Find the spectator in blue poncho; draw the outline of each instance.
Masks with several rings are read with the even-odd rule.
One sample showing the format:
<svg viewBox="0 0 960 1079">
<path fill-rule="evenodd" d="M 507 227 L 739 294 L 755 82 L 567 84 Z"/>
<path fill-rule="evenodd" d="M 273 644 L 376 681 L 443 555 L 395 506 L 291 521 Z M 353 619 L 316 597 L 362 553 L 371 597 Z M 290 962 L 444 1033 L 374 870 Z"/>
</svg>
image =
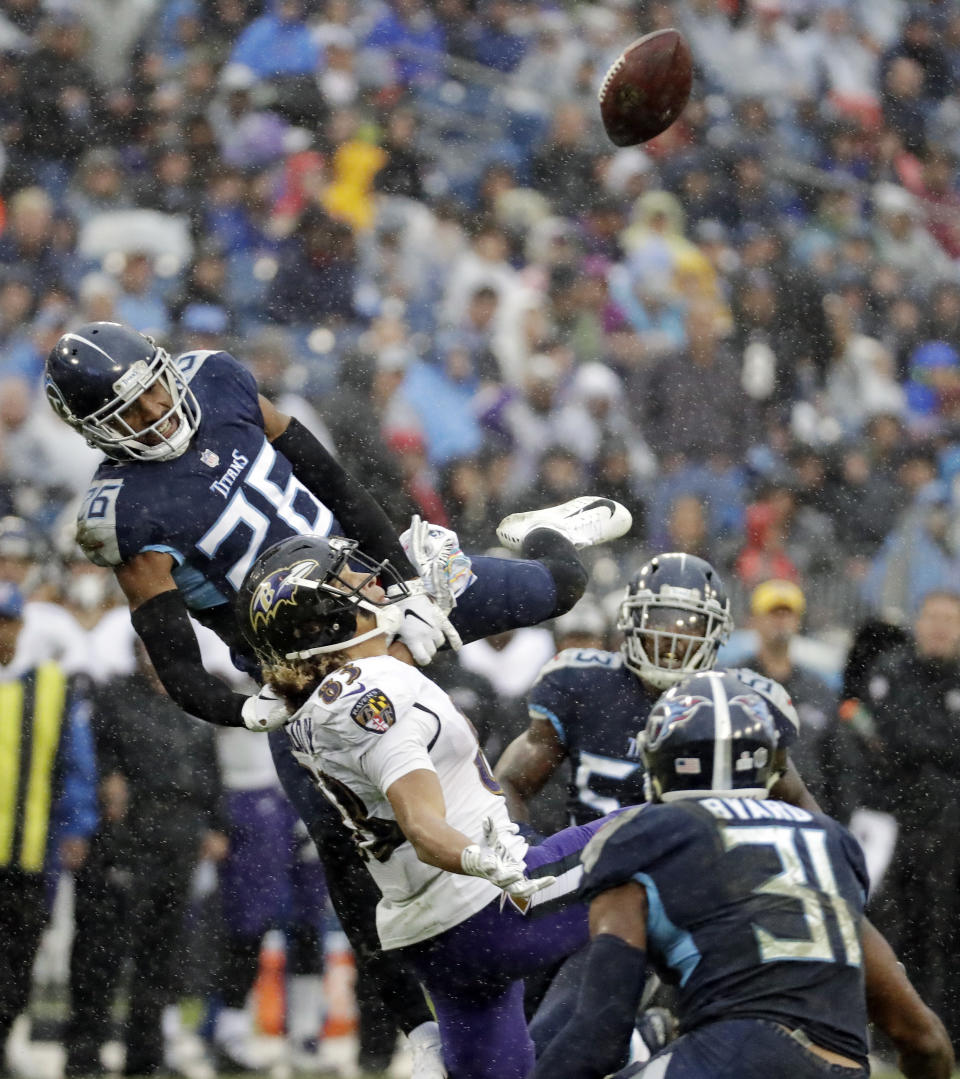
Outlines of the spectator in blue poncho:
<svg viewBox="0 0 960 1079">
<path fill-rule="evenodd" d="M 876 612 L 896 611 L 906 615 L 915 614 L 925 596 L 932 591 L 945 590 L 960 592 L 960 560 L 955 549 L 955 538 L 952 534 L 950 501 L 947 489 L 941 481 L 934 480 L 918 492 L 913 504 L 887 538 L 873 561 L 863 586 L 864 598 Z"/>
<path fill-rule="evenodd" d="M 365 49 L 387 54 L 393 63 L 395 83 L 405 86 L 432 80 L 442 71 L 445 39 L 442 27 L 422 0 L 392 0 L 389 9 L 374 26 L 364 43 Z"/>
<path fill-rule="evenodd" d="M 320 50 L 304 22 L 304 6 L 302 0 L 274 0 L 270 11 L 252 22 L 240 37 L 229 60 L 249 67 L 261 78 L 313 74 L 317 69 L 321 59 Z"/>
<path fill-rule="evenodd" d="M 947 398 L 954 401 L 960 389 L 960 355 L 953 346 L 944 341 L 926 341 L 915 349 L 910 358 L 910 379 L 906 385 L 907 402 L 910 413 L 921 422 L 937 419 Z"/>
<path fill-rule="evenodd" d="M 441 343 L 436 363 L 417 359 L 407 369 L 399 393 L 418 420 L 424 434 L 429 462 L 435 466 L 441 466 L 454 459 L 472 455 L 480 449 L 482 441 L 480 427 L 474 412 L 473 400 L 477 387 L 477 381 L 468 350 L 452 336 L 448 345 Z"/>
<path fill-rule="evenodd" d="M 201 11 L 198 0 L 168 0 L 160 6 L 152 39 L 152 46 L 162 58 L 169 69 L 174 69 L 184 62 L 191 38 L 199 32 Z M 95 26 L 105 40 L 100 51 L 108 56 L 110 52 L 107 42 L 119 53 L 115 29 L 120 5 L 89 5 L 84 13 L 85 20 L 90 23 L 92 13 L 96 20 Z M 112 83 L 120 83 L 126 73 L 127 65 L 122 54 L 113 56 L 109 62 Z M 137 4 L 126 4 L 123 8 L 136 9 Z M 124 16 L 128 21 L 134 17 L 126 10 Z M 99 73 L 101 68 L 97 65 L 94 69 Z M 135 38 L 130 47 L 136 44 Z"/>
<path fill-rule="evenodd" d="M 524 57 L 529 45 L 529 37 L 516 31 L 514 5 L 503 0 L 489 0 L 482 13 L 479 32 L 473 48 L 474 60 L 486 66 L 505 73 L 513 71 Z"/>
</svg>

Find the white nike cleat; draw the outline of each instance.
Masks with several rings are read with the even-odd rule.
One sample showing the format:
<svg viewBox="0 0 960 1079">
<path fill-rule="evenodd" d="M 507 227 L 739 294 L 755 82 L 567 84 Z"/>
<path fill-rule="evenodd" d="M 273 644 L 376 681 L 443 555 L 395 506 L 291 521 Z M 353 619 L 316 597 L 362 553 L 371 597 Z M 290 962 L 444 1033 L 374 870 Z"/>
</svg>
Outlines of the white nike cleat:
<svg viewBox="0 0 960 1079">
<path fill-rule="evenodd" d="M 632 525 L 631 513 L 618 502 L 601 497 L 581 496 L 558 506 L 508 515 L 499 523 L 496 533 L 503 546 L 511 550 L 520 550 L 523 540 L 535 528 L 548 528 L 561 534 L 571 542 L 575 548 L 580 549 L 612 541 L 624 535 Z"/>
</svg>

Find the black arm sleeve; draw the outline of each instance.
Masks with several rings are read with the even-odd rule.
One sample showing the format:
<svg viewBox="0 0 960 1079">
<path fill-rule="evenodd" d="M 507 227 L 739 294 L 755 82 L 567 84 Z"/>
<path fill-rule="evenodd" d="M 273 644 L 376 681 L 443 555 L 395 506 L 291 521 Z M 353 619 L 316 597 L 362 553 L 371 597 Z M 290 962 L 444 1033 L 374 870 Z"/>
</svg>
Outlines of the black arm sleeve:
<svg viewBox="0 0 960 1079">
<path fill-rule="evenodd" d="M 377 560 L 388 559 L 403 577 L 412 578 L 418 576 L 405 554 L 390 520 L 377 502 L 364 487 L 342 468 L 315 437 L 293 417 L 284 433 L 274 440 L 273 446 L 289 460 L 298 479 L 335 514 L 346 536 L 357 541 L 364 553 Z"/>
<path fill-rule="evenodd" d="M 612 934 L 600 934 L 591 941 L 576 1007 L 567 1023 L 539 1057 L 529 1079 L 550 1079 L 556 1075 L 567 1079 L 599 1079 L 619 1069 L 627 1060 L 630 1040 L 643 990 L 645 973 L 645 953 Z"/>
<path fill-rule="evenodd" d="M 184 603 L 177 590 L 169 590 L 152 597 L 134 611 L 131 616 L 132 623 L 143 643 L 161 681 L 173 701 L 186 712 L 213 724 L 230 727 L 244 726 L 240 714 L 245 699 L 244 695 L 233 693 L 222 680 L 206 671 L 203 665 L 199 646 Z"/>
<path fill-rule="evenodd" d="M 101 779 L 113 773 L 128 774 L 124 758 L 120 727 L 115 720 L 117 711 L 116 688 L 117 679 L 113 679 L 95 690 L 94 708 L 91 719 L 97 756 L 98 772 Z"/>
</svg>

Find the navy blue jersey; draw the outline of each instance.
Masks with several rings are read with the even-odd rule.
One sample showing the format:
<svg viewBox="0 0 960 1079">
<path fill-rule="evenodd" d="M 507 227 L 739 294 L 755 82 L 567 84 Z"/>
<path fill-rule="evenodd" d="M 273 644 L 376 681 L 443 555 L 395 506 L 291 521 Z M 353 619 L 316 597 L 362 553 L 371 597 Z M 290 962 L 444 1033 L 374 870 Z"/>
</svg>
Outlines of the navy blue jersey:
<svg viewBox="0 0 960 1079">
<path fill-rule="evenodd" d="M 572 823 L 585 824 L 625 805 L 635 805 L 644 801 L 643 768 L 637 750 L 636 737 L 660 693 L 649 688 L 625 666 L 621 653 L 590 649 L 570 649 L 561 652 L 543 668 L 529 695 L 530 718 L 547 720 L 553 725 L 572 765 L 567 807 Z"/>
<path fill-rule="evenodd" d="M 529 694 L 529 717 L 551 722 L 572 766 L 567 809 L 572 823 L 582 824 L 600 817 L 619 808 L 644 802 L 643 766 L 638 753 L 636 738 L 662 692 L 646 684 L 626 666 L 621 653 L 594 649 L 569 649 L 561 652 L 544 666 Z M 782 747 L 789 747 L 796 737 L 796 729 L 776 706 L 772 709 Z M 760 692 L 768 696 L 767 680 L 750 671 L 749 676 Z"/>
<path fill-rule="evenodd" d="M 868 880 L 862 850 L 850 834 L 831 818 L 779 802 L 709 797 L 633 808 L 603 828 L 584 851 L 583 897 L 588 900 L 611 888 L 636 880 L 645 887 L 648 901 L 648 955 L 662 977 L 678 985 L 681 1030 L 687 1031 L 718 1019 L 759 1018 L 802 1029 L 814 1043 L 866 1063 L 866 1011 L 860 932 Z"/>
<path fill-rule="evenodd" d="M 145 550 L 169 551 L 176 563 L 172 574 L 189 608 L 199 613 L 229 603 L 261 549 L 297 533 L 328 535 L 335 525 L 332 513 L 294 476 L 290 462 L 274 450 L 265 434 L 256 383 L 250 373 L 233 357 L 223 352 L 190 352 L 175 360 L 194 392 L 202 412 L 200 425 L 185 453 L 172 460 L 119 462 L 106 460 L 100 465 L 79 512 L 78 538 L 87 555 L 98 564 L 116 568 Z"/>
</svg>

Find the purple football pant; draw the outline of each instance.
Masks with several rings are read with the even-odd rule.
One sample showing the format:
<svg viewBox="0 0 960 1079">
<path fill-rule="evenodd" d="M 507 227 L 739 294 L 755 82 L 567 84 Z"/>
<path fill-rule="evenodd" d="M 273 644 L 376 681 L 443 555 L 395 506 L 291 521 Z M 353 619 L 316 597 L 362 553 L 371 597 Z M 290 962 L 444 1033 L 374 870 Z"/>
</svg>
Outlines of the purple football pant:
<svg viewBox="0 0 960 1079">
<path fill-rule="evenodd" d="M 538 901 L 524 916 L 507 900 L 496 899 L 467 920 L 433 938 L 402 949 L 427 988 L 439 1021 L 445 1065 L 450 1079 L 523 1079 L 534 1066 L 534 1047 L 526 1026 L 523 1002 L 523 977 L 551 966 L 585 945 L 589 939 L 587 907 L 576 898 L 581 875 L 580 852 L 595 832 L 611 818 L 607 817 L 589 824 L 567 828 L 528 850 L 525 859 L 529 876 L 555 875 L 557 882 L 534 898 Z"/>
<path fill-rule="evenodd" d="M 220 868 L 220 882 L 224 919 L 231 934 L 245 938 L 259 938 L 267 929 L 295 925 L 321 926 L 325 908 L 326 892 L 322 866 L 315 854 L 305 859 L 301 856 L 308 841 L 298 826 L 298 816 L 279 788 L 228 791 L 227 811 L 230 822 L 229 853 Z"/>
</svg>

